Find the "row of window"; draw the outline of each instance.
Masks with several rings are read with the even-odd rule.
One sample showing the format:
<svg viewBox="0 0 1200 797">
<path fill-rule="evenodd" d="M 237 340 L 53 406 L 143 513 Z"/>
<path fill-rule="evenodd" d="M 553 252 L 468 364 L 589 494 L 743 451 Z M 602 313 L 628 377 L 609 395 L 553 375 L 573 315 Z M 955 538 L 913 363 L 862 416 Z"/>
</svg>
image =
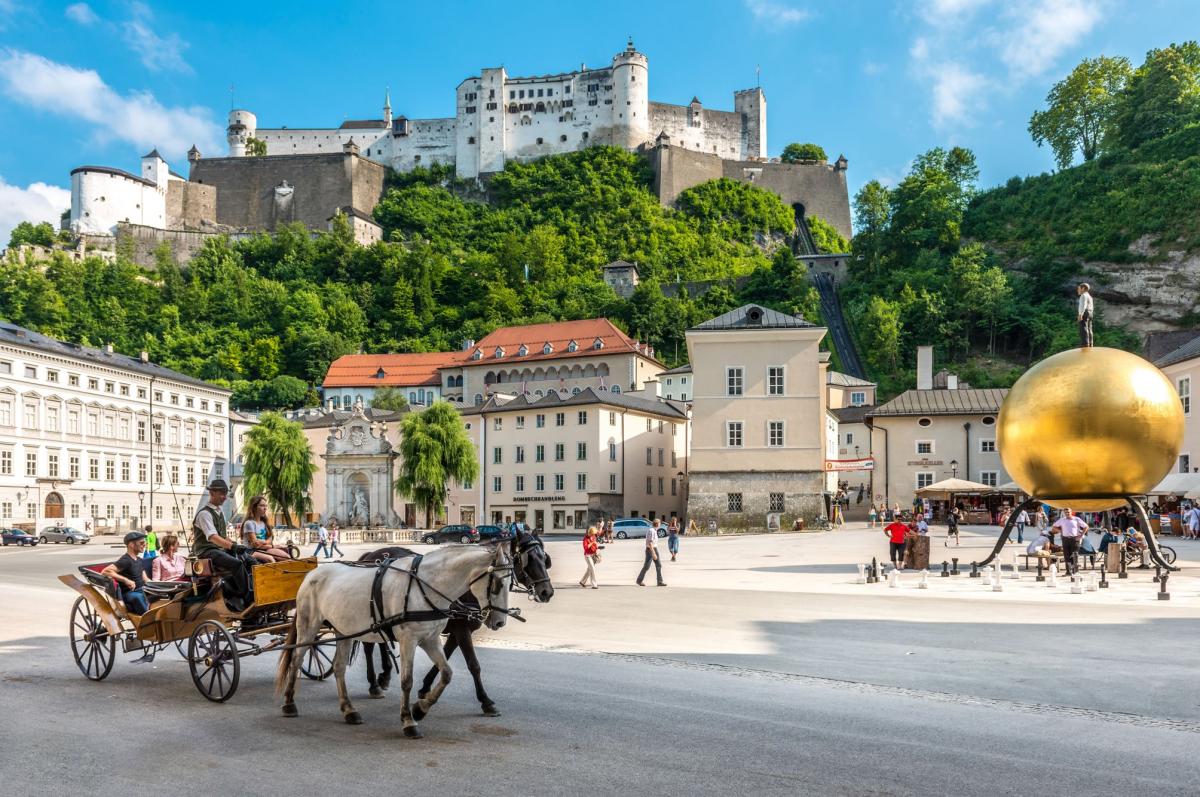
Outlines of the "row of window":
<svg viewBox="0 0 1200 797">
<path fill-rule="evenodd" d="M 70 455 L 64 460 L 58 452 L 48 452 L 43 473 L 39 453 L 30 451 L 25 454 L 24 473 L 25 477 L 80 480 L 84 459 L 78 455 Z M 119 482 L 128 483 L 132 481 L 132 462 L 126 459 L 118 460 L 111 457 L 87 457 L 87 478 L 91 481 L 100 481 L 102 472 L 104 481 L 116 482 L 119 469 Z M 178 463 L 170 463 L 170 483 L 164 481 L 164 464 L 159 462 L 154 465 L 155 483 L 181 485 L 200 486 L 205 473 L 204 465 L 199 463 L 182 465 Z M 14 475 L 14 459 L 12 450 L 0 450 L 0 476 Z M 143 461 L 137 461 L 137 483 L 148 483 L 148 464 Z M 181 468 L 186 477 L 184 481 L 180 480 Z"/>
<path fill-rule="evenodd" d="M 998 483 L 999 472 L 994 470 L 980 470 L 978 482 L 987 486 L 996 487 Z M 923 471 L 915 474 L 916 478 L 915 483 L 918 490 L 933 484 L 935 479 L 935 473 Z"/>
<path fill-rule="evenodd" d="M 769 420 L 766 424 L 766 447 L 785 447 L 785 422 L 781 420 Z M 745 423 L 741 421 L 726 421 L 726 447 L 736 448 L 745 447 Z"/>
<path fill-rule="evenodd" d="M 737 397 L 745 395 L 746 379 L 744 366 L 726 366 L 726 396 Z M 768 366 L 766 372 L 766 396 L 785 396 L 785 366 Z"/>
<path fill-rule="evenodd" d="M 93 504 L 90 509 L 92 519 L 116 519 L 117 505 L 110 504 L 103 506 L 99 504 Z M 0 502 L 0 522 L 16 519 L 13 513 L 14 508 L 12 502 Z M 24 504 L 25 520 L 36 520 L 38 516 L 38 504 L 33 502 Z M 133 517 L 130 504 L 120 505 L 120 519 L 127 520 Z M 76 518 L 83 517 L 80 513 L 80 504 L 73 503 L 69 505 L 69 518 Z M 164 516 L 163 506 L 156 503 L 153 509 L 153 513 L 156 520 L 163 520 Z M 171 505 L 172 519 L 179 519 L 179 506 Z M 139 508 L 142 511 L 146 510 L 144 506 Z"/>
<path fill-rule="evenodd" d="M 677 436 L 678 428 L 677 424 L 647 417 L 645 420 L 647 432 L 653 432 L 656 426 L 659 434 L 664 434 L 669 425 L 672 437 Z M 545 428 L 547 424 L 547 414 L 539 413 L 534 416 L 534 428 Z M 554 427 L 564 427 L 566 423 L 567 412 L 556 412 L 554 416 Z M 576 425 L 581 426 L 588 424 L 589 411 L 576 411 Z M 515 429 L 522 430 L 526 428 L 527 416 L 517 415 L 514 420 Z M 504 429 L 504 418 L 496 415 L 493 419 L 493 430 L 500 431 Z M 617 426 L 617 413 L 613 411 L 608 411 L 608 426 Z"/>
<path fill-rule="evenodd" d="M 551 342 L 545 342 L 540 350 L 543 355 L 549 355 L 555 350 Z M 499 359 L 506 356 L 506 350 L 498 345 L 493 351 L 493 358 Z M 517 356 L 523 357 L 529 355 L 531 349 L 523 343 L 517 350 Z M 604 348 L 604 341 L 600 338 L 595 338 L 590 347 L 595 350 L 600 350 Z M 572 353 L 578 351 L 580 345 L 574 340 L 570 340 L 567 346 L 567 351 Z M 469 359 L 476 360 L 481 360 L 484 356 L 481 349 L 476 349 Z"/>
<path fill-rule="evenodd" d="M 663 477 L 646 476 L 646 495 L 654 495 L 657 485 L 657 495 L 662 496 L 666 494 L 667 480 Z M 513 489 L 518 494 L 525 493 L 527 485 L 526 475 L 518 474 L 513 476 Z M 533 478 L 533 492 L 546 492 L 546 474 L 535 474 Z M 584 492 L 588 490 L 588 473 L 576 473 L 575 487 L 577 491 Z M 504 476 L 495 474 L 492 478 L 492 493 L 500 493 L 504 491 Z M 565 474 L 553 474 L 553 491 L 562 492 L 565 488 Z M 677 497 L 679 487 L 677 478 L 671 477 L 669 481 L 669 494 Z M 617 474 L 608 474 L 609 491 L 614 492 L 618 491 Z"/>
<path fill-rule="evenodd" d="M 917 440 L 915 443 L 915 454 L 928 455 L 935 454 L 936 444 L 934 440 Z M 991 438 L 979 439 L 979 449 L 980 453 L 996 453 L 997 449 L 995 439 Z M 847 434 L 847 443 L 852 442 L 851 435 Z"/>
<path fill-rule="evenodd" d="M 727 512 L 732 513 L 739 513 L 743 512 L 744 502 L 743 493 L 739 492 L 727 493 Z M 785 512 L 785 494 L 781 492 L 769 492 L 768 512 Z"/>
<path fill-rule="evenodd" d="M 121 416 L 110 413 L 87 412 L 85 425 L 86 437 L 146 443 L 148 420 L 139 419 L 132 425 L 132 412 L 126 409 Z M 220 424 L 210 429 L 205 421 L 198 426 L 190 421 L 183 424 L 171 423 L 167 426 L 167 445 L 206 450 L 219 450 L 225 429 Z M 71 435 L 81 435 L 81 411 L 69 406 L 66 412 L 66 421 L 64 430 L 60 405 L 48 401 L 45 413 L 45 431 L 53 433 L 65 432 Z M 24 405 L 21 421 L 21 428 L 32 431 L 40 430 L 40 424 L 37 400 L 27 400 Z M 10 400 L 0 400 L 0 427 L 15 428 L 14 405 Z M 155 442 L 158 446 L 163 444 L 163 424 L 157 421 L 154 425 Z M 133 429 L 137 433 L 131 438 Z"/>
<path fill-rule="evenodd" d="M 1177 392 L 1181 401 L 1185 415 L 1190 415 L 1190 377 L 1182 377 L 1177 380 Z"/>
<path fill-rule="evenodd" d="M 127 397 L 131 396 L 131 385 L 104 379 L 102 392 Z M 154 401 L 161 404 L 166 397 L 171 405 L 180 405 L 181 395 L 177 393 L 165 393 L 159 390 L 154 390 Z M 54 384 L 60 384 L 60 369 L 45 368 L 45 381 Z M 39 379 L 39 366 L 26 364 L 23 372 L 26 379 Z M 79 373 L 66 373 L 67 386 L 80 388 L 82 378 Z M 101 392 L 101 379 L 94 377 L 87 377 L 87 390 Z M 0 360 L 0 375 L 11 375 L 13 371 L 13 361 Z M 144 400 L 148 398 L 148 389 L 139 385 L 136 389 L 136 398 Z M 190 408 L 195 408 L 196 400 L 190 396 L 182 396 L 183 406 Z M 199 399 L 199 409 L 206 412 L 209 408 L 210 402 L 206 399 Z M 222 413 L 223 402 L 212 402 L 213 412 Z"/>
</svg>

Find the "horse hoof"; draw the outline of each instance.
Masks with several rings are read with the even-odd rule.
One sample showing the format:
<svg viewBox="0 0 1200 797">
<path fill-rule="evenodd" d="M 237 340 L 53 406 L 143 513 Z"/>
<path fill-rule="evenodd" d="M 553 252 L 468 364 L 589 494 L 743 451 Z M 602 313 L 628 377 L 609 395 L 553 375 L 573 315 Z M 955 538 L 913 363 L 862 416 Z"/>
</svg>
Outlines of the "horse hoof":
<svg viewBox="0 0 1200 797">
<path fill-rule="evenodd" d="M 414 705 L 411 710 L 412 716 L 414 720 L 418 722 L 424 719 L 426 712 L 418 705 Z"/>
<path fill-rule="evenodd" d="M 424 699 L 429 695 L 429 690 L 422 690 L 417 693 L 417 697 L 420 701 Z"/>
<path fill-rule="evenodd" d="M 408 726 L 403 729 L 404 734 L 407 738 L 414 739 L 418 739 L 423 738 L 423 735 L 419 729 L 415 726 Z"/>
<path fill-rule="evenodd" d="M 353 725 L 361 725 L 363 722 L 359 712 L 353 711 L 344 715 L 345 723 Z"/>
<path fill-rule="evenodd" d="M 284 717 L 293 718 L 298 717 L 298 709 L 294 703 L 284 704 L 282 708 L 282 714 Z"/>
<path fill-rule="evenodd" d="M 373 686 L 369 688 L 369 697 L 378 699 L 385 697 L 383 689 L 377 686 Z"/>
<path fill-rule="evenodd" d="M 390 683 L 390 674 L 385 674 L 379 678 L 377 682 L 380 688 L 385 690 L 389 687 Z"/>
<path fill-rule="evenodd" d="M 482 712 L 484 716 L 493 717 L 498 717 L 502 714 L 494 704 L 489 704 L 482 706 Z"/>
</svg>

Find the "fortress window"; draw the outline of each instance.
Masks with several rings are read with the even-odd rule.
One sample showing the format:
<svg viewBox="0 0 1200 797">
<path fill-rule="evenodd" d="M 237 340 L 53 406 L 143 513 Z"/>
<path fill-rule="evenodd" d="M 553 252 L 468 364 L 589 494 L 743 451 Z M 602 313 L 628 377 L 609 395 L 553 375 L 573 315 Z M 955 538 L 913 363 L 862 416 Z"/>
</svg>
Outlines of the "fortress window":
<svg viewBox="0 0 1200 797">
<path fill-rule="evenodd" d="M 468 140 L 468 143 L 472 145 L 476 143 L 475 137 L 471 136 Z"/>
<path fill-rule="evenodd" d="M 543 138 L 539 137 L 536 139 L 536 143 L 539 145 L 543 144 Z"/>
<path fill-rule="evenodd" d="M 520 98 L 524 98 L 525 96 L 525 92 L 524 90 L 520 90 L 519 95 Z"/>
<path fill-rule="evenodd" d="M 511 100 L 516 98 L 516 91 L 510 90 L 510 100 Z"/>
<path fill-rule="evenodd" d="M 588 105 L 591 106 L 595 106 L 598 104 L 598 100 L 592 99 L 588 101 Z"/>
<path fill-rule="evenodd" d="M 544 90 L 542 89 L 538 89 L 537 94 L 538 98 L 544 96 Z"/>
<path fill-rule="evenodd" d="M 589 136 L 589 132 L 585 130 L 582 134 L 582 139 L 584 140 L 588 140 Z"/>
<path fill-rule="evenodd" d="M 610 99 L 605 99 L 604 102 L 605 105 L 610 105 L 612 104 L 612 100 Z"/>
<path fill-rule="evenodd" d="M 564 134 L 560 136 L 560 141 L 562 142 L 566 142 L 568 137 Z"/>
<path fill-rule="evenodd" d="M 564 93 L 566 94 L 570 94 L 571 92 L 571 86 L 567 84 L 564 88 Z"/>
</svg>

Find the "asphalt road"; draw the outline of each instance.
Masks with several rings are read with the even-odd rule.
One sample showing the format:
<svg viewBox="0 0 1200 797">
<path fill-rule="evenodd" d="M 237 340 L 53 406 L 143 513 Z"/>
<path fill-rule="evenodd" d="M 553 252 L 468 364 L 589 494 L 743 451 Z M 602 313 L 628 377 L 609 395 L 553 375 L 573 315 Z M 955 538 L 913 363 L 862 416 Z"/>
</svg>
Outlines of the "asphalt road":
<svg viewBox="0 0 1200 797">
<path fill-rule="evenodd" d="M 382 700 L 367 699 L 361 664 L 349 679 L 364 726 L 342 724 L 332 683 L 301 682 L 298 719 L 282 719 L 272 687 L 274 657 L 244 659 L 240 691 L 228 705 L 209 704 L 192 688 L 186 664 L 170 651 L 148 666 L 119 659 L 109 679 L 97 685 L 79 676 L 63 635 L 72 594 L 51 578 L 96 555 L 96 550 L 0 551 L 0 716 L 5 717 L 0 774 L 6 795 L 72 791 L 139 794 L 200 790 L 244 794 L 384 793 L 561 795 L 664 794 L 1195 794 L 1200 772 L 1200 691 L 1194 686 L 1194 645 L 1200 626 L 1194 607 L 1142 601 L 1140 583 L 1098 605 L 1043 603 L 1038 592 L 1002 604 L 972 596 L 839 587 L 859 540 L 877 546 L 874 536 L 843 533 L 729 540 L 685 540 L 682 562 L 667 564 L 668 589 L 632 587 L 641 549 L 635 542 L 607 547 L 599 591 L 577 589 L 573 543 L 552 543 L 558 592 L 552 604 L 525 608 L 530 621 L 483 640 L 484 681 L 504 716 L 481 718 L 464 668 L 423 726 L 425 740 L 402 738 L 396 687 Z"/>
</svg>

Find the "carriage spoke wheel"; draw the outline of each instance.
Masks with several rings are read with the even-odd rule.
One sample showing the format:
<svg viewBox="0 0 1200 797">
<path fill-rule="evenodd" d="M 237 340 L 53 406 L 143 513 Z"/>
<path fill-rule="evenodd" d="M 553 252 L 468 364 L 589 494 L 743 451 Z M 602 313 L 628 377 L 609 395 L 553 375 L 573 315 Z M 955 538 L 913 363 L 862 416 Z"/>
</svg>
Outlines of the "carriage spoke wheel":
<svg viewBox="0 0 1200 797">
<path fill-rule="evenodd" d="M 303 649 L 300 666 L 300 670 L 307 679 L 320 681 L 324 680 L 332 674 L 334 669 L 333 658 L 336 651 L 336 642 L 331 640 L 318 641 L 314 644 Z"/>
<path fill-rule="evenodd" d="M 109 674 L 115 660 L 116 638 L 109 634 L 98 612 L 83 596 L 76 600 L 71 613 L 70 640 L 74 658 L 81 672 L 89 679 L 95 681 L 103 680 Z"/>
<path fill-rule="evenodd" d="M 224 702 L 231 698 L 237 690 L 240 674 L 240 662 L 234 638 L 222 624 L 213 620 L 207 620 L 198 625 L 190 637 L 187 656 L 193 681 L 199 692 L 207 699 L 214 702 Z"/>
</svg>

